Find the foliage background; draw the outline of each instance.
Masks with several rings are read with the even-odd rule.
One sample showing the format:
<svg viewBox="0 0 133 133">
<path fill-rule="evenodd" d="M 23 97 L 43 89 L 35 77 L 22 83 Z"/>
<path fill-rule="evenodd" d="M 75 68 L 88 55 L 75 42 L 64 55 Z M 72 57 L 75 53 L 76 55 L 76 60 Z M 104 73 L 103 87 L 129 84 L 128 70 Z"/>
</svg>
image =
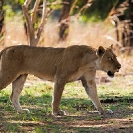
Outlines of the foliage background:
<svg viewBox="0 0 133 133">
<path fill-rule="evenodd" d="M 92 0 L 92 5 L 89 7 L 83 10 L 81 14 L 82 18 L 81 20 L 85 22 L 87 22 L 89 20 L 93 22 L 104 20 L 106 18 L 113 7 L 118 5 L 124 1 L 125 0 L 94 0 L 94 1 Z M 21 7 L 24 2 L 24 0 L 7 0 L 9 1 L 5 1 L 5 5 L 4 8 L 6 12 L 6 14 L 8 17 L 12 17 L 13 16 L 17 13 L 22 11 L 21 8 Z M 78 0 L 78 1 L 71 15 L 77 14 L 82 7 L 86 4 L 88 0 Z M 56 4 L 48 7 L 51 8 L 59 10 L 61 9 L 61 5 L 60 4 L 58 5 Z M 55 2 L 55 1 L 55 0 L 47 0 L 47 3 L 50 3 Z M 30 5 L 31 9 L 33 5 L 35 1 L 35 0 L 32 0 L 31 7 Z M 57 0 L 56 1 L 57 2 L 61 2 L 61 0 Z M 72 0 L 73 2 L 76 0 Z"/>
</svg>

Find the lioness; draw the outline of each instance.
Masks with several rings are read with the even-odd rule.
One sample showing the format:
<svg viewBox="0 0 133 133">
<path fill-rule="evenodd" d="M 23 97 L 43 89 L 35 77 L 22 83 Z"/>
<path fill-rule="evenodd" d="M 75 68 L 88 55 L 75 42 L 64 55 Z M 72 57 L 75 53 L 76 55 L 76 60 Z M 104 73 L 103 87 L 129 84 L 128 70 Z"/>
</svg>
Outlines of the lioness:
<svg viewBox="0 0 133 133">
<path fill-rule="evenodd" d="M 66 113 L 60 109 L 59 107 L 63 90 L 66 83 L 78 80 L 82 80 L 81 81 L 86 91 L 86 92 L 91 99 L 97 110 L 102 114 L 104 112 L 97 94 L 95 79 L 96 70 L 102 70 L 106 72 L 110 77 L 114 77 L 114 73 L 119 71 L 121 66 L 112 50 L 112 46 L 106 49 L 101 46 L 96 50 L 89 46 L 82 45 L 80 46 L 76 45 L 65 48 L 40 47 L 35 47 L 23 45 L 13 46 L 6 48 L 0 52 L 0 91 L 12 82 L 12 93 L 10 99 L 14 107 L 18 112 L 22 112 L 28 109 L 22 109 L 19 102 L 19 96 L 23 88 L 27 75 L 27 74 L 31 74 L 36 76 L 42 79 L 50 81 L 54 81 L 54 88 L 52 104 L 52 115 L 63 115 Z"/>
</svg>

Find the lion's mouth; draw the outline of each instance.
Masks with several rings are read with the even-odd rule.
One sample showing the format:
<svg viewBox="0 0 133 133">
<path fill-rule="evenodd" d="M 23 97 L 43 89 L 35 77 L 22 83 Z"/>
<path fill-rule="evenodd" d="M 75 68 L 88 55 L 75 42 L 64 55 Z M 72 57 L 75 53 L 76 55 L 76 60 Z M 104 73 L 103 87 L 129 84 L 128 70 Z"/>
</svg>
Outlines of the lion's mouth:
<svg viewBox="0 0 133 133">
<path fill-rule="evenodd" d="M 112 78 L 114 77 L 114 72 L 108 71 L 107 74 L 109 76 Z"/>
</svg>

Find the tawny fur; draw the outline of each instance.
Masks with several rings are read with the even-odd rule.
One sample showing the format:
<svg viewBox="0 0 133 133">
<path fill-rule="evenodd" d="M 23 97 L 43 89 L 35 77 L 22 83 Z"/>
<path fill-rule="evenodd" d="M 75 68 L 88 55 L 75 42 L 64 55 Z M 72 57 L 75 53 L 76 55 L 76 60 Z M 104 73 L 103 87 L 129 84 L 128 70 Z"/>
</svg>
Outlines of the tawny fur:
<svg viewBox="0 0 133 133">
<path fill-rule="evenodd" d="M 78 80 L 81 80 L 84 87 L 88 95 L 99 112 L 102 113 L 104 112 L 97 94 L 95 79 L 96 70 L 102 70 L 106 72 L 110 75 L 112 75 L 120 69 L 121 65 L 117 60 L 115 55 L 113 52 L 111 47 L 105 49 L 101 46 L 96 50 L 89 46 L 82 45 L 80 46 L 76 45 L 65 48 L 40 47 L 34 47 L 23 45 L 18 46 L 12 46 L 4 49 L 0 54 L 0 91 L 12 82 L 12 93 L 10 97 L 12 103 L 16 110 L 20 111 L 21 113 L 24 109 L 21 108 L 19 101 L 19 96 L 23 88 L 27 75 L 27 74 L 31 74 L 36 76 L 42 79 L 54 82 L 54 88 L 52 104 L 52 113 L 55 115 L 64 115 L 64 111 L 61 111 L 59 107 L 63 90 L 66 83 Z"/>
</svg>

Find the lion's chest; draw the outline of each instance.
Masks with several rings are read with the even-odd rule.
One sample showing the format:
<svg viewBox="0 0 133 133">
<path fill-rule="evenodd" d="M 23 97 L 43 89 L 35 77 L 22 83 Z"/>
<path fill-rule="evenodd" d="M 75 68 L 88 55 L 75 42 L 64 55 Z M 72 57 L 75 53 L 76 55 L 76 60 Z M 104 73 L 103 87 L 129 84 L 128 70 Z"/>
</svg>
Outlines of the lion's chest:
<svg viewBox="0 0 133 133">
<path fill-rule="evenodd" d="M 93 64 L 88 64 L 83 66 L 82 66 L 74 73 L 69 76 L 68 82 L 70 82 L 78 80 L 83 76 L 84 76 L 85 73 L 94 69 L 96 68 L 93 66 L 95 64 L 91 65 Z"/>
</svg>

